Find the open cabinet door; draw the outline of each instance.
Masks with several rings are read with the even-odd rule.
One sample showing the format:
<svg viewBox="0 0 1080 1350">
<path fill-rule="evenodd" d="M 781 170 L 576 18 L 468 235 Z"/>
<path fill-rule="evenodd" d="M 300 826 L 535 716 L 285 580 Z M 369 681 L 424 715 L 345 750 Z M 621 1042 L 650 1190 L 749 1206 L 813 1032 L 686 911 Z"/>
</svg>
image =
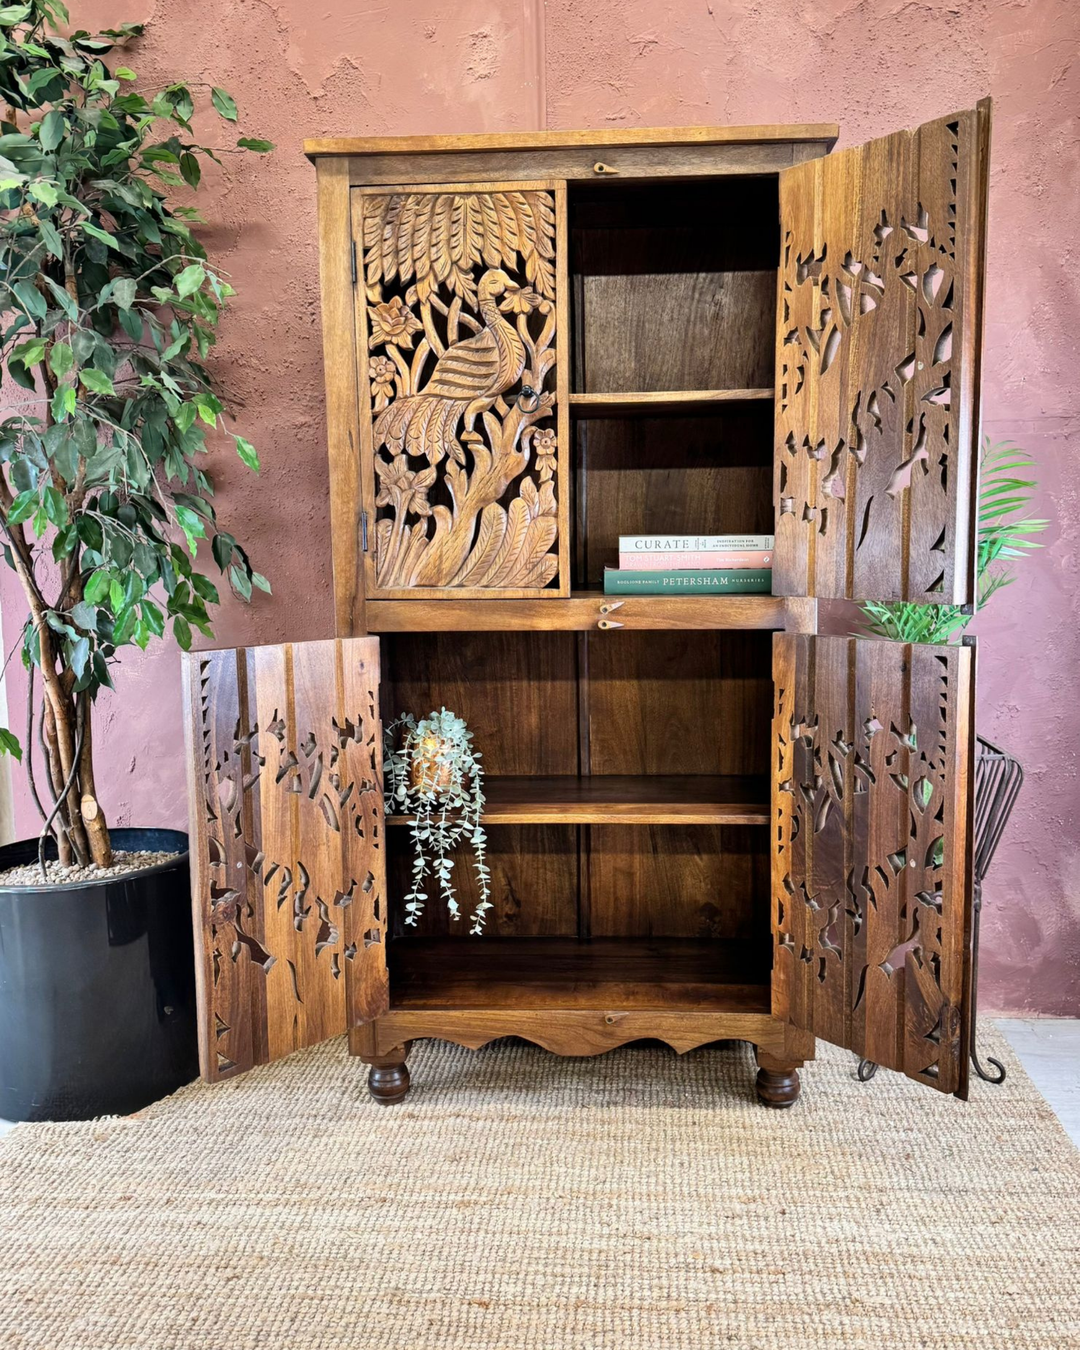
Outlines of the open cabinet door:
<svg viewBox="0 0 1080 1350">
<path fill-rule="evenodd" d="M 203 1077 L 213 1082 L 319 1042 L 384 1013 L 389 1001 L 384 939 L 386 919 L 378 638 L 362 638 L 192 653 L 184 660 L 193 902 L 200 1024 L 200 1064 Z"/>
<path fill-rule="evenodd" d="M 778 300 L 776 382 L 774 591 L 782 595 L 974 604 L 979 365 L 990 109 L 987 99 L 974 109 L 785 170 L 780 175 L 782 253 Z"/>
<path fill-rule="evenodd" d="M 971 963 L 974 710 L 974 646 L 912 646 L 899 643 L 787 633 L 774 636 L 773 923 L 775 941 L 772 998 L 775 1017 L 945 1092 L 967 1095 Z"/>
</svg>

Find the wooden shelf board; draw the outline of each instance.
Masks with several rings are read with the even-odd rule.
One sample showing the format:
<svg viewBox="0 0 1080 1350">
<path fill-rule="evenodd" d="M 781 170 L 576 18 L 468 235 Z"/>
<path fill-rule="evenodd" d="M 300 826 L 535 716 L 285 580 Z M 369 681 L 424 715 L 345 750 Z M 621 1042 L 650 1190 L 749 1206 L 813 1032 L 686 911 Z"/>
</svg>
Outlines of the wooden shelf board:
<svg viewBox="0 0 1080 1350">
<path fill-rule="evenodd" d="M 751 401 L 774 400 L 774 388 L 679 390 L 648 392 L 570 393 L 569 400 L 571 414 L 579 418 L 606 418 L 622 416 L 656 416 L 666 414 L 682 414 L 707 410 L 714 406 Z"/>
<path fill-rule="evenodd" d="M 598 775 L 590 776 L 490 777 L 485 780 L 486 808 L 483 819 L 488 824 L 556 823 L 605 824 L 767 824 L 769 819 L 768 784 L 762 779 L 727 776 L 642 776 Z M 406 826 L 413 817 L 393 814 L 386 821 L 388 826 Z"/>
<path fill-rule="evenodd" d="M 391 1010 L 448 1009 L 675 1010 L 768 1013 L 770 1005 L 768 946 L 762 942 L 655 938 L 606 938 L 587 940 L 568 938 L 419 938 L 408 936 L 389 943 Z"/>
<path fill-rule="evenodd" d="M 648 630 L 731 629 L 783 630 L 787 625 L 789 606 L 784 597 L 768 595 L 608 596 L 599 591 L 577 591 L 566 597 L 530 599 L 476 598 L 426 600 L 421 590 L 411 599 L 369 599 L 365 606 L 365 628 L 370 633 L 422 631 L 508 631 L 527 630 L 586 631 L 600 627 Z"/>
</svg>

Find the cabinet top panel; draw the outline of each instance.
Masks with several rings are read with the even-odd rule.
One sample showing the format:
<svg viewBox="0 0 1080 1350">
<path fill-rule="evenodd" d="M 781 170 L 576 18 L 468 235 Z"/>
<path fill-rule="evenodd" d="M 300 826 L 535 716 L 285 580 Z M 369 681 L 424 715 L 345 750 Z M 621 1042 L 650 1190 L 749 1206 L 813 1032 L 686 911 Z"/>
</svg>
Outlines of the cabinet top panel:
<svg viewBox="0 0 1080 1350">
<path fill-rule="evenodd" d="M 509 151 L 528 149 L 562 149 L 626 147 L 822 142 L 830 149 L 840 135 L 837 124 L 767 125 L 724 127 L 715 126 L 500 132 L 479 134 L 394 137 L 351 137 L 305 140 L 303 149 L 308 157 L 390 154 L 426 154 L 450 152 Z"/>
</svg>

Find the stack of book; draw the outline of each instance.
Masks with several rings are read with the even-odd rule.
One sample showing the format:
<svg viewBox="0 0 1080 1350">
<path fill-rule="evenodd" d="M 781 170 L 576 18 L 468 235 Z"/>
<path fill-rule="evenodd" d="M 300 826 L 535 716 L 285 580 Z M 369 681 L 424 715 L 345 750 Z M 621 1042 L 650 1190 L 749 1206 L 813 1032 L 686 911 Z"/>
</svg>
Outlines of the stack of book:
<svg viewBox="0 0 1080 1350">
<path fill-rule="evenodd" d="M 604 568 L 604 590 L 605 594 L 733 594 L 770 593 L 772 585 L 772 555 L 774 535 L 638 536 L 619 536 L 619 568 Z"/>
</svg>

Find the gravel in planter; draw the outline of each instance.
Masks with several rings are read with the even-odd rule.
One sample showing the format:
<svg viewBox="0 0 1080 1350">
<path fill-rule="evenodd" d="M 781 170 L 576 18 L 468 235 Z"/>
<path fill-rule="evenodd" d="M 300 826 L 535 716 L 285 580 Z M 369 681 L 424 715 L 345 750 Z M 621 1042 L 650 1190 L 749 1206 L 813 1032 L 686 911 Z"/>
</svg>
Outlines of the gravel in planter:
<svg viewBox="0 0 1080 1350">
<path fill-rule="evenodd" d="M 137 872 L 159 864 L 169 862 L 180 856 L 177 852 L 135 851 L 116 850 L 113 855 L 113 865 L 104 869 L 92 863 L 84 867 L 62 865 L 56 861 L 45 861 L 47 881 L 42 881 L 41 870 L 37 861 L 0 870 L 0 886 L 38 886 L 45 884 L 85 883 Z"/>
</svg>

